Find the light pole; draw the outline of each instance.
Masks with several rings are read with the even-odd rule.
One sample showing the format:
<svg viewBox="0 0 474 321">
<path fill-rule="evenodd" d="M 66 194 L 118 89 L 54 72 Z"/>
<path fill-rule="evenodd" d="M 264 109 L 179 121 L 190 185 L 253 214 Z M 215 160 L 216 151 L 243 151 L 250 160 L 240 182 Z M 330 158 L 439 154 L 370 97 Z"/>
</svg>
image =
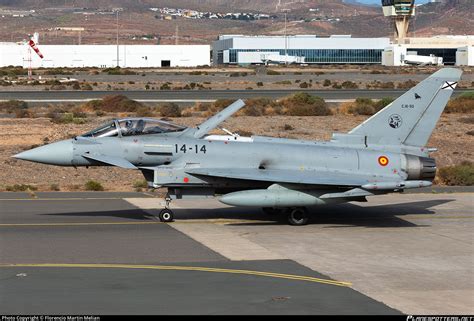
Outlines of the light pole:
<svg viewBox="0 0 474 321">
<path fill-rule="evenodd" d="M 116 59 L 117 67 L 119 67 L 119 24 L 118 20 L 119 16 L 119 10 L 116 10 Z"/>
<path fill-rule="evenodd" d="M 287 12 L 291 10 L 289 9 L 282 9 L 283 12 L 284 10 L 285 18 L 284 30 L 285 40 L 285 65 L 288 65 L 288 45 L 287 28 Z"/>
</svg>

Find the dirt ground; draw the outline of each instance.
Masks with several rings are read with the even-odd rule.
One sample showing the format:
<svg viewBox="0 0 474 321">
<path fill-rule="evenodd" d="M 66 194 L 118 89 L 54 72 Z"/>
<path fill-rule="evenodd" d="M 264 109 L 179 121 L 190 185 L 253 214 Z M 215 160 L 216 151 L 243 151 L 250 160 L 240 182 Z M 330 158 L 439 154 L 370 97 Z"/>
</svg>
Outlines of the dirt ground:
<svg viewBox="0 0 474 321">
<path fill-rule="evenodd" d="M 61 190 L 83 190 L 85 182 L 89 180 L 95 180 L 101 183 L 108 191 L 132 191 L 134 182 L 144 180 L 139 171 L 127 170 L 109 167 L 84 168 L 58 167 L 32 163 L 11 158 L 14 154 L 42 144 L 72 137 L 87 131 L 106 121 L 106 117 L 92 119 L 88 123 L 80 125 L 70 124 L 54 124 L 47 118 L 25 119 L 0 119 L 0 190 L 5 190 L 7 186 L 18 184 L 29 184 L 35 186 L 40 190 L 50 190 L 52 184 L 57 184 Z M 232 131 L 241 131 L 258 135 L 307 139 L 330 139 L 332 132 L 346 132 L 364 120 L 365 116 L 333 115 L 335 116 L 313 117 L 269 116 L 265 117 L 234 117 L 227 121 L 224 127 Z M 474 153 L 474 136 L 466 134 L 474 129 L 473 125 L 459 120 L 473 116 L 446 113 L 441 119 L 428 145 L 439 149 L 433 155 L 437 160 L 438 166 L 442 167 L 460 163 L 465 160 L 472 160 Z M 193 126 L 203 122 L 202 118 L 191 117 L 172 119 L 177 123 L 189 126 Z M 285 130 L 286 123 L 295 129 Z"/>
</svg>

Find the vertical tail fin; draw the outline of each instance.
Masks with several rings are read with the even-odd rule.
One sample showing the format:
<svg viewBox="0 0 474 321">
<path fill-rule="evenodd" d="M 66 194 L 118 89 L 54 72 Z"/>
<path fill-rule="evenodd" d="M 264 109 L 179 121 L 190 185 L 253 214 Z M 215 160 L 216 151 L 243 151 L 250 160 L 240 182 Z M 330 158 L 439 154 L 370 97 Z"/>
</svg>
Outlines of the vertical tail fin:
<svg viewBox="0 0 474 321">
<path fill-rule="evenodd" d="M 462 74 L 461 70 L 453 68 L 445 68 L 436 72 L 405 93 L 393 102 L 349 132 L 348 135 L 353 135 L 366 136 L 368 144 L 391 145 L 398 145 L 402 144 L 412 146 L 425 146 L 435 126 Z"/>
</svg>

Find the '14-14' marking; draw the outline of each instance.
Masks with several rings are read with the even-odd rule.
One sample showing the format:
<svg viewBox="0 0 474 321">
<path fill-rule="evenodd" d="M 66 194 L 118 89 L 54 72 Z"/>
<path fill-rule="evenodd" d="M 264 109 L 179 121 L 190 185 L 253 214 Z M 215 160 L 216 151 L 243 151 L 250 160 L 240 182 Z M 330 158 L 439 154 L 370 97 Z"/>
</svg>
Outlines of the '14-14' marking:
<svg viewBox="0 0 474 321">
<path fill-rule="evenodd" d="M 185 153 L 189 150 L 191 150 L 190 151 L 194 149 L 196 154 L 200 152 L 205 154 L 207 150 L 205 145 L 198 146 L 200 145 L 194 145 L 194 147 L 187 147 L 186 143 L 185 145 L 184 143 L 180 148 L 177 143 L 176 145 L 175 143 L 175 152 L 178 153 L 180 152 Z"/>
</svg>

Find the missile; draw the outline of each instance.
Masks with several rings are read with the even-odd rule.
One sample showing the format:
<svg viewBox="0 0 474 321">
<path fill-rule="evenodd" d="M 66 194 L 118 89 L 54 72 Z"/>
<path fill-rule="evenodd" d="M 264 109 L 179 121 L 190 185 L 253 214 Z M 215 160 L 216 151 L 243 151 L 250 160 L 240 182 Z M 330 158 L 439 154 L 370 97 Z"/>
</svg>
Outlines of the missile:
<svg viewBox="0 0 474 321">
<path fill-rule="evenodd" d="M 378 182 L 366 184 L 361 186 L 363 189 L 370 190 L 384 190 L 407 189 L 427 187 L 432 186 L 432 182 L 428 181 L 413 180 L 413 181 L 390 182 Z"/>
<path fill-rule="evenodd" d="M 261 190 L 251 190 L 235 192 L 224 195 L 219 198 L 219 201 L 225 204 L 235 206 L 266 207 L 299 207 L 319 205 L 327 203 L 319 197 L 321 193 L 316 191 L 302 191 L 286 189 L 263 189 Z"/>
</svg>

